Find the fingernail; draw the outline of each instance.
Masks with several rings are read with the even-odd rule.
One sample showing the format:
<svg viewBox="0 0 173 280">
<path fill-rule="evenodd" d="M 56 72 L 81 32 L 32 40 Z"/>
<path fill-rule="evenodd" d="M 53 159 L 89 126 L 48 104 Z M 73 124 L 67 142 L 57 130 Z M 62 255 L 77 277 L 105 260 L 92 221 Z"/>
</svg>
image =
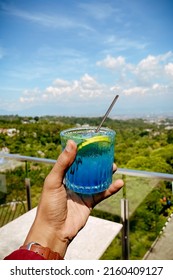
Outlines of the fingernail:
<svg viewBox="0 0 173 280">
<path fill-rule="evenodd" d="M 73 148 L 70 141 L 68 141 L 65 148 L 67 152 L 71 152 L 73 149 Z"/>
</svg>

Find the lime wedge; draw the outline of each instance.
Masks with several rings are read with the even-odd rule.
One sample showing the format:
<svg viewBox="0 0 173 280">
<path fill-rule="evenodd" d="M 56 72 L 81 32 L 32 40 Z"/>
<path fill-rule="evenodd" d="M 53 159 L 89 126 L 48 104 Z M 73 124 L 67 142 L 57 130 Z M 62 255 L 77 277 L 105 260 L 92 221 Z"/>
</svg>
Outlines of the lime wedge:
<svg viewBox="0 0 173 280">
<path fill-rule="evenodd" d="M 78 145 L 78 151 L 82 149 L 84 147 L 90 144 L 98 142 L 105 142 L 110 143 L 110 138 L 108 136 L 104 136 L 100 135 L 101 136 L 95 136 L 88 139 Z"/>
</svg>

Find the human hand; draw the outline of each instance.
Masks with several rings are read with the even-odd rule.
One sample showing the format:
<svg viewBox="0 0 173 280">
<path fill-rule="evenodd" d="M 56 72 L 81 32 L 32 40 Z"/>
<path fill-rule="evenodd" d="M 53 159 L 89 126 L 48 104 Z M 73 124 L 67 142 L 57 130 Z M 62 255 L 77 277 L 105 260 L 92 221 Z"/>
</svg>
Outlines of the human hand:
<svg viewBox="0 0 173 280">
<path fill-rule="evenodd" d="M 26 244 L 32 241 L 36 242 L 55 251 L 59 252 L 62 257 L 64 256 L 69 243 L 76 235 L 85 224 L 93 207 L 101 201 L 116 193 L 123 185 L 123 181 L 119 179 L 112 183 L 108 189 L 101 193 L 90 195 L 80 195 L 67 189 L 63 183 L 64 177 L 67 170 L 74 160 L 77 152 L 77 145 L 71 140 L 69 140 L 65 149 L 60 155 L 51 171 L 48 175 L 45 180 L 41 197 L 38 207 L 36 217 L 24 244 Z M 114 163 L 113 169 L 115 172 L 116 166 Z"/>
</svg>

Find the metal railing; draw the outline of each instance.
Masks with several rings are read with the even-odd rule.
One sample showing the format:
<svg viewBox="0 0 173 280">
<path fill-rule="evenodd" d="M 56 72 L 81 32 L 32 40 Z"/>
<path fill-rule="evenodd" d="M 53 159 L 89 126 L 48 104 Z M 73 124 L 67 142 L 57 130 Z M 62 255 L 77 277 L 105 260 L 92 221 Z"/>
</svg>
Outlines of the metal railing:
<svg viewBox="0 0 173 280">
<path fill-rule="evenodd" d="M 165 173 L 154 172 L 137 170 L 130 169 L 124 168 L 118 168 L 116 172 L 118 174 L 133 176 L 144 177 L 151 178 L 155 178 L 167 181 L 172 181 L 173 183 L 173 174 Z M 12 160 L 16 160 L 22 162 L 33 162 L 47 164 L 52 164 L 52 165 L 56 163 L 56 160 L 43 158 L 34 157 L 18 155 L 19 154 L 12 154 L 0 153 L 0 157 Z"/>
<path fill-rule="evenodd" d="M 25 203 L 22 201 L 13 201 L 8 203 L 2 204 L 0 206 L 0 227 L 1 227 L 13 220 L 17 217 L 25 213 L 26 211 Z"/>
</svg>

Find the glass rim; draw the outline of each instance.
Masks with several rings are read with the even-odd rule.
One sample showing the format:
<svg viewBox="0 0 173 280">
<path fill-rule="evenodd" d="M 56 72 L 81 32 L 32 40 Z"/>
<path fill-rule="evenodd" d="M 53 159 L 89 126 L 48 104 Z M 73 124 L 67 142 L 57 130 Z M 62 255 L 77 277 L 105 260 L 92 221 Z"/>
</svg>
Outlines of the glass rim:
<svg viewBox="0 0 173 280">
<path fill-rule="evenodd" d="M 89 131 L 94 132 L 96 130 L 97 126 L 88 126 L 84 127 L 75 127 L 66 129 L 61 131 L 60 134 L 61 136 L 65 136 L 67 134 L 71 132 L 82 131 Z M 95 133 L 97 134 L 104 132 L 108 132 L 113 134 L 117 134 L 116 133 L 114 130 L 107 127 L 101 127 L 99 131 Z"/>
</svg>

